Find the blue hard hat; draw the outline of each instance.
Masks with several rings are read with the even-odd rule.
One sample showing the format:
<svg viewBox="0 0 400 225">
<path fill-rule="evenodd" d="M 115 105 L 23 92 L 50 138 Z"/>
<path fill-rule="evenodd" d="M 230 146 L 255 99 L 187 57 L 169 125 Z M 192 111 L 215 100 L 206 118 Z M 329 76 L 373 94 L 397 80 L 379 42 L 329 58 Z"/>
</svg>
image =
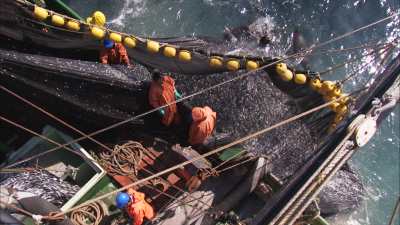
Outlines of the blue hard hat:
<svg viewBox="0 0 400 225">
<path fill-rule="evenodd" d="M 107 39 L 106 38 L 103 42 L 104 47 L 107 48 L 113 48 L 114 44 L 114 41 Z"/>
<path fill-rule="evenodd" d="M 123 192 L 119 192 L 116 197 L 116 204 L 117 208 L 122 209 L 129 203 L 130 199 L 129 195 L 127 193 Z"/>
</svg>

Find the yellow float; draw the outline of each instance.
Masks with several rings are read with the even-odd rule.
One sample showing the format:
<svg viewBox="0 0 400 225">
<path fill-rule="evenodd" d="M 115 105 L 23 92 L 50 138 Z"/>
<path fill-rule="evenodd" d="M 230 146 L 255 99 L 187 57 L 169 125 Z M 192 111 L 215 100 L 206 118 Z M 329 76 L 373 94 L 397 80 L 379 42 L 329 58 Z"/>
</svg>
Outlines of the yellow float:
<svg viewBox="0 0 400 225">
<path fill-rule="evenodd" d="M 181 50 L 178 55 L 178 59 L 182 61 L 187 62 L 191 61 L 192 57 L 191 58 L 191 53 L 189 51 L 185 50 Z"/>
<path fill-rule="evenodd" d="M 176 52 L 177 52 L 176 48 L 168 46 L 165 47 L 163 52 L 164 56 L 171 58 L 176 56 Z"/>
<path fill-rule="evenodd" d="M 298 74 L 296 73 L 294 80 L 295 83 L 298 84 L 305 84 L 307 82 L 307 78 L 305 74 L 298 73 Z"/>
<path fill-rule="evenodd" d="M 55 14 L 56 15 L 52 15 L 51 20 L 52 24 L 56 26 L 64 26 L 65 22 L 64 18 L 60 16 Z"/>
<path fill-rule="evenodd" d="M 228 70 L 233 71 L 235 71 L 239 69 L 240 68 L 240 64 L 239 60 L 235 59 L 231 59 L 227 61 L 226 65 Z"/>
<path fill-rule="evenodd" d="M 38 6 L 35 5 L 34 10 L 34 17 L 39 20 L 42 21 L 48 18 L 49 14 L 47 10 Z"/>
<path fill-rule="evenodd" d="M 91 28 L 91 34 L 94 38 L 99 39 L 103 39 L 105 35 L 105 31 L 102 29 L 98 27 L 94 26 L 92 27 Z"/>
<path fill-rule="evenodd" d="M 156 53 L 159 52 L 160 46 L 159 42 L 154 41 L 150 40 L 147 40 L 147 50 L 152 53 Z"/>
<path fill-rule="evenodd" d="M 258 62 L 250 60 L 249 59 L 246 63 L 246 69 L 250 71 L 255 70 L 259 67 L 259 66 Z"/>
<path fill-rule="evenodd" d="M 116 33 L 110 33 L 109 35 L 109 39 L 117 43 L 121 43 L 122 41 L 122 36 L 120 34 Z"/>
<path fill-rule="evenodd" d="M 80 30 L 80 26 L 79 22 L 78 22 L 71 20 L 66 23 L 66 27 L 70 30 L 74 31 L 78 31 Z"/>
<path fill-rule="evenodd" d="M 211 57 L 209 62 L 210 66 L 215 68 L 222 67 L 223 65 L 223 61 L 222 57 L 216 56 L 212 56 L 214 57 Z"/>
<path fill-rule="evenodd" d="M 136 47 L 136 39 L 132 37 L 126 37 L 124 40 L 124 45 L 130 48 L 132 48 Z"/>
</svg>

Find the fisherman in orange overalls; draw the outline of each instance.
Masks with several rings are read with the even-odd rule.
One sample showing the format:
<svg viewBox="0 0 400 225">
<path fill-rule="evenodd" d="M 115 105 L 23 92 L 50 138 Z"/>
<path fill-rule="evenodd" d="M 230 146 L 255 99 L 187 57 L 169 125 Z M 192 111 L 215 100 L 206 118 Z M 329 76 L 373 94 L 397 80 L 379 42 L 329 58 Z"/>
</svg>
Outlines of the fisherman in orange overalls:
<svg viewBox="0 0 400 225">
<path fill-rule="evenodd" d="M 193 121 L 191 125 L 190 125 L 188 141 L 190 145 L 203 145 L 207 139 L 207 138 L 211 136 L 215 127 L 216 123 L 216 112 L 213 111 L 210 107 L 206 106 L 204 107 L 194 107 L 192 110 L 192 117 Z"/>
<path fill-rule="evenodd" d="M 120 43 L 115 43 L 115 42 L 111 40 L 105 39 L 103 42 L 103 47 L 100 52 L 100 56 L 99 56 L 101 64 L 111 64 L 109 65 L 116 64 L 124 64 L 130 66 L 131 66 L 128 54 L 126 48 Z"/>
<path fill-rule="evenodd" d="M 139 192 L 131 188 L 130 188 L 125 192 L 119 192 L 116 197 L 116 206 L 120 209 L 125 209 L 128 216 L 132 219 L 133 219 L 132 225 L 141 225 L 143 222 L 144 218 L 148 219 L 150 220 L 154 218 L 154 211 L 150 204 L 148 204 L 145 200 L 145 194 L 141 192 Z"/>
<path fill-rule="evenodd" d="M 157 108 L 164 105 L 171 104 L 165 108 L 158 110 L 162 117 L 161 122 L 164 126 L 169 126 L 174 123 L 175 124 L 179 123 L 179 115 L 177 106 L 175 102 L 176 98 L 180 98 L 181 96 L 177 91 L 175 87 L 175 82 L 173 78 L 169 76 L 161 76 L 161 74 L 158 70 L 154 70 L 152 77 L 152 82 L 149 91 L 148 99 L 150 104 L 153 108 Z"/>
</svg>

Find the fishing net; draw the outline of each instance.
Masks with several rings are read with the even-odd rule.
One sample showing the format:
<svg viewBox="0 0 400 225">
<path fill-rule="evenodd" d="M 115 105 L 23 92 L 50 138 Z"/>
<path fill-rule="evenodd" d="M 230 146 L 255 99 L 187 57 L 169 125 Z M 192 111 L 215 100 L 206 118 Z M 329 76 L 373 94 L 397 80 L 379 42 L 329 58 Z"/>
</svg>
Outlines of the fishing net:
<svg viewBox="0 0 400 225">
<path fill-rule="evenodd" d="M 145 67 L 137 65 L 132 69 L 121 67 L 113 67 L 96 63 L 35 55 L 24 54 L 11 51 L 0 50 L 1 81 L 9 87 L 30 99 L 40 103 L 48 110 L 58 112 L 65 117 L 83 121 L 91 121 L 99 126 L 120 120 L 124 120 L 148 110 L 147 93 L 149 74 Z M 207 105 L 212 107 L 218 116 L 217 132 L 226 134 L 233 140 L 267 127 L 289 118 L 320 102 L 322 97 L 314 96 L 314 92 L 307 87 L 297 88 L 286 86 L 281 89 L 275 84 L 282 85 L 283 81 L 270 79 L 271 75 L 263 70 L 252 75 L 225 85 L 197 96 L 191 100 L 189 104 L 202 106 Z M 299 120 L 273 130 L 269 133 L 249 141 L 244 144 L 245 149 L 258 156 L 266 155 L 274 162 L 271 171 L 284 181 L 295 171 L 315 152 L 318 139 L 315 134 L 321 131 L 309 128 L 308 120 Z M 189 76 L 174 74 L 177 81 L 177 88 L 185 94 L 189 94 L 219 83 L 238 75 L 234 73 L 222 73 L 205 76 Z M 308 99 L 307 108 L 299 102 Z M 145 121 L 136 121 L 139 125 Z M 324 123 L 325 130 L 329 124 Z M 283 91 L 288 90 L 289 95 Z"/>
<path fill-rule="evenodd" d="M 29 53 L 35 53 L 47 54 L 60 57 L 73 58 L 77 59 L 81 58 L 85 58 L 92 61 L 97 61 L 97 50 L 101 47 L 102 42 L 90 36 L 90 27 L 82 23 L 80 31 L 71 31 L 64 27 L 59 27 L 52 25 L 50 17 L 42 22 L 35 19 L 33 12 L 34 6 L 23 1 L 5 0 L 0 11 L 0 32 L 4 38 L 11 38 L 13 43 L 4 44 L 0 47 L 11 49 L 17 45 L 19 50 L 23 50 Z M 255 58 L 262 64 L 269 61 L 270 58 L 235 56 L 224 55 L 219 42 L 214 40 L 211 43 L 209 38 L 189 37 L 158 38 L 152 39 L 160 44 L 160 50 L 156 53 L 152 53 L 147 50 L 147 38 L 141 37 L 134 37 L 137 40 L 135 48 L 127 48 L 129 54 L 133 60 L 142 64 L 156 68 L 162 68 L 168 71 L 184 74 L 208 74 L 217 72 L 228 71 L 223 67 L 218 68 L 209 66 L 210 56 L 222 56 L 224 59 L 233 58 L 241 60 L 241 68 L 245 67 L 245 63 L 247 59 Z M 190 51 L 190 61 L 183 61 L 176 57 L 167 57 L 163 55 L 163 50 L 166 45 L 175 47 L 178 53 L 182 50 Z"/>
<path fill-rule="evenodd" d="M 214 90 L 207 92 L 193 98 L 190 104 L 201 106 L 209 105 L 217 112 L 217 132 L 226 133 L 234 140 L 273 125 L 279 122 L 289 118 L 301 112 L 297 104 L 296 100 L 275 86 L 266 72 L 262 71 L 247 77 L 227 84 Z M 249 141 L 244 144 L 245 149 L 258 156 L 265 155 L 269 157 L 272 162 L 271 171 L 279 177 L 284 180 L 296 171 L 316 149 L 316 144 L 319 142 L 309 129 L 305 120 L 299 120 L 276 129 L 264 135 L 255 138 Z M 176 75 L 178 89 L 183 91 L 183 93 L 189 93 L 193 90 L 200 90 L 219 83 L 238 75 L 231 73 L 224 73 L 222 74 L 216 74 L 205 77 L 199 76 L 184 76 Z"/>
</svg>

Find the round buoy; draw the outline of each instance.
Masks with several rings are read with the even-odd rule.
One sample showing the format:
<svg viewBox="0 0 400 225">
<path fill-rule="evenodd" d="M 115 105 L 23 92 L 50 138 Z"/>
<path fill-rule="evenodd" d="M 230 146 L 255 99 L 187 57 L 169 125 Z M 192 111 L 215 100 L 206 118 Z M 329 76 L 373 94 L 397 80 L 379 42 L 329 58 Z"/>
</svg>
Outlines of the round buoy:
<svg viewBox="0 0 400 225">
<path fill-rule="evenodd" d="M 258 62 L 250 60 L 249 59 L 246 63 L 246 68 L 249 72 L 250 71 L 257 69 L 259 66 Z"/>
<path fill-rule="evenodd" d="M 116 33 L 110 33 L 109 35 L 109 39 L 117 43 L 121 43 L 122 41 L 122 36 L 120 34 Z"/>
<path fill-rule="evenodd" d="M 277 63 L 276 66 L 276 70 L 286 70 L 287 69 L 287 65 L 284 63 Z"/>
<path fill-rule="evenodd" d="M 222 67 L 223 65 L 222 57 L 216 56 L 212 56 L 214 57 L 211 57 L 209 62 L 210 66 L 215 68 Z"/>
<path fill-rule="evenodd" d="M 58 26 L 64 26 L 65 22 L 64 18 L 62 16 L 56 15 L 52 15 L 51 20 L 53 25 Z"/>
<path fill-rule="evenodd" d="M 152 53 L 156 53 L 159 52 L 160 47 L 160 43 L 155 41 L 149 40 L 147 40 L 147 50 Z"/>
<path fill-rule="evenodd" d="M 130 48 L 132 48 L 136 47 L 136 39 L 132 37 L 126 37 L 124 40 L 124 45 Z"/>
<path fill-rule="evenodd" d="M 163 52 L 164 56 L 171 58 L 176 56 L 176 48 L 169 46 L 167 46 L 165 47 Z"/>
<path fill-rule="evenodd" d="M 318 91 L 322 86 L 321 80 L 319 79 L 313 79 L 312 81 L 311 79 L 310 86 L 313 90 Z"/>
<path fill-rule="evenodd" d="M 303 74 L 299 73 L 295 75 L 294 82 L 297 84 L 305 84 L 307 82 L 307 78 L 305 74 Z"/>
<path fill-rule="evenodd" d="M 42 21 L 48 18 L 49 14 L 47 10 L 43 8 L 39 7 L 35 5 L 34 10 L 34 14 L 35 18 L 41 21 Z"/>
<path fill-rule="evenodd" d="M 331 81 L 323 81 L 322 86 L 322 88 L 321 88 L 324 93 L 328 93 L 332 91 L 333 91 L 333 90 L 335 87 L 335 83 Z"/>
<path fill-rule="evenodd" d="M 235 59 L 232 59 L 230 60 L 226 63 L 227 69 L 231 71 L 235 71 L 239 69 L 240 68 L 240 64 L 239 60 Z"/>
<path fill-rule="evenodd" d="M 286 81 L 291 81 L 293 78 L 293 73 L 292 71 L 288 69 L 282 70 L 277 69 L 277 72 L 278 74 L 282 80 L 288 82 Z"/>
<path fill-rule="evenodd" d="M 99 39 L 100 39 L 104 38 L 105 34 L 105 31 L 102 29 L 98 27 L 95 27 L 95 26 L 91 28 L 91 34 L 94 38 Z"/>
<path fill-rule="evenodd" d="M 70 30 L 74 31 L 78 31 L 80 30 L 80 26 L 79 22 L 73 21 L 71 20 L 66 23 L 66 27 Z"/>
<path fill-rule="evenodd" d="M 375 120 L 369 117 L 368 117 L 363 121 L 356 127 L 355 134 L 355 141 L 357 145 L 357 146 L 361 147 L 368 143 L 371 138 L 373 137 L 376 132 L 377 128 L 377 124 Z"/>
<path fill-rule="evenodd" d="M 336 112 L 338 108 L 340 105 L 338 102 L 334 102 L 330 104 L 329 107 L 332 111 Z"/>
<path fill-rule="evenodd" d="M 328 94 L 333 95 L 335 96 L 338 97 L 340 96 L 342 92 L 340 88 L 336 87 L 335 86 L 334 90 L 333 90 Z"/>
<path fill-rule="evenodd" d="M 180 61 L 187 62 L 191 61 L 192 57 L 190 51 L 186 50 L 181 50 L 178 54 L 178 58 Z"/>
</svg>

